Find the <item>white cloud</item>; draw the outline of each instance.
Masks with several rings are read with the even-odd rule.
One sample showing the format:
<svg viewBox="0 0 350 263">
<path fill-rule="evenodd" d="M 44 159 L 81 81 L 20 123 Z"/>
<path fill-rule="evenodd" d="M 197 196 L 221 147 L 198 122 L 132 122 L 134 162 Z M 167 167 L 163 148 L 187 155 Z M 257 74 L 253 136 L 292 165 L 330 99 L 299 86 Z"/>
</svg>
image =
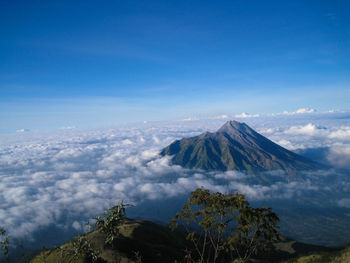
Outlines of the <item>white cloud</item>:
<svg viewBox="0 0 350 263">
<path fill-rule="evenodd" d="M 340 199 L 338 202 L 338 205 L 342 207 L 350 208 L 350 198 L 342 198 L 344 199 Z"/>
<path fill-rule="evenodd" d="M 223 115 L 214 116 L 207 118 L 210 119 L 225 119 L 229 118 L 229 116 L 225 114 L 221 114 Z"/>
<path fill-rule="evenodd" d="M 350 126 L 343 126 L 342 128 L 341 126 L 339 130 L 333 131 L 329 134 L 329 138 L 342 140 L 343 141 L 350 141 Z"/>
<path fill-rule="evenodd" d="M 183 119 L 183 121 L 190 121 L 201 120 L 197 117 L 190 117 Z"/>
<path fill-rule="evenodd" d="M 230 180 L 235 180 L 242 179 L 246 177 L 246 174 L 242 173 L 243 172 L 233 171 L 225 171 L 227 172 L 219 173 L 215 174 L 215 178 L 218 179 L 224 179 L 229 181 Z"/>
<path fill-rule="evenodd" d="M 276 142 L 276 143 L 285 148 L 289 150 L 293 150 L 306 148 L 302 145 L 299 145 L 293 144 L 289 141 L 285 139 L 283 139 Z"/>
<path fill-rule="evenodd" d="M 189 117 L 182 120 L 184 121 L 191 121 L 208 120 L 217 120 L 226 119 L 230 118 L 230 116 L 225 114 L 221 114 L 223 115 L 209 116 L 200 118 L 198 117 Z"/>
<path fill-rule="evenodd" d="M 158 154 L 161 149 L 176 139 L 198 135 L 206 130 L 215 131 L 223 124 L 223 119 L 212 119 L 193 122 L 151 123 L 123 128 L 83 131 L 74 129 L 62 130 L 54 134 L 34 134 L 3 136 L 0 141 L 0 221 L 13 237 L 31 238 L 32 233 L 55 222 L 70 226 L 76 230 L 83 229 L 81 222 L 94 216 L 121 199 L 135 204 L 144 200 L 160 200 L 188 193 L 201 185 L 214 191 L 231 192 L 238 191 L 247 195 L 250 200 L 281 198 L 295 198 L 309 192 L 324 191 L 333 191 L 333 186 L 326 183 L 322 179 L 299 182 L 287 182 L 283 173 L 269 173 L 277 181 L 267 185 L 258 184 L 248 185 L 243 181 L 250 178 L 246 174 L 234 171 L 218 172 L 191 171 L 171 164 L 169 157 L 160 158 Z M 251 127 L 266 133 L 268 137 L 290 149 L 325 146 L 331 148 L 328 158 L 330 162 L 339 167 L 343 167 L 350 163 L 350 154 L 347 134 L 350 124 L 342 119 L 332 119 L 325 122 L 320 119 L 295 119 L 295 123 L 290 121 L 293 117 L 276 118 L 260 118 L 246 120 Z M 341 182 L 344 190 L 350 187 L 346 180 Z M 304 175 L 309 178 L 315 175 Z"/>
<path fill-rule="evenodd" d="M 22 133 L 31 131 L 28 129 L 23 129 L 25 128 L 16 130 L 17 133 Z"/>
<path fill-rule="evenodd" d="M 327 157 L 331 164 L 332 164 L 336 167 L 341 168 L 350 168 L 350 144 L 336 144 L 330 148 L 330 151 Z"/>
<path fill-rule="evenodd" d="M 318 112 L 314 109 L 306 108 L 301 108 L 293 112 L 284 111 L 283 114 L 286 115 L 304 114 L 308 114 Z"/>
<path fill-rule="evenodd" d="M 234 115 L 234 118 L 246 118 L 259 117 L 259 114 L 250 114 L 243 112 L 244 113 Z"/>
<path fill-rule="evenodd" d="M 75 230 L 80 231 L 82 228 L 80 223 L 76 221 L 74 221 L 72 225 L 72 226 Z"/>
<path fill-rule="evenodd" d="M 127 139 L 126 139 L 122 141 L 122 144 L 127 145 L 133 144 L 133 142 L 131 140 Z"/>
<path fill-rule="evenodd" d="M 285 131 L 285 134 L 306 135 L 311 136 L 319 135 L 317 136 L 322 136 L 327 134 L 327 132 L 325 128 L 319 127 L 311 123 L 306 124 L 308 125 L 300 126 L 293 126 L 289 128 L 289 129 Z"/>
<path fill-rule="evenodd" d="M 305 108 L 301 108 L 297 110 L 296 113 L 298 114 L 309 113 L 313 113 L 317 111 L 314 109 Z"/>
</svg>

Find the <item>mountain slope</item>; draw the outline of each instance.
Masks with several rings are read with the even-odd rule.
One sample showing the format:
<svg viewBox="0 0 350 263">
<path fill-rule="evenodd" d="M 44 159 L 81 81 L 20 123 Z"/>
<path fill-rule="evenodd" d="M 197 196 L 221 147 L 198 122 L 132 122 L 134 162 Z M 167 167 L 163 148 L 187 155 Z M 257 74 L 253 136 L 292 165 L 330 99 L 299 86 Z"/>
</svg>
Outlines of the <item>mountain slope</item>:
<svg viewBox="0 0 350 263">
<path fill-rule="evenodd" d="M 294 174 L 299 170 L 310 170 L 320 168 L 318 164 L 310 160 L 288 150 L 276 144 L 260 134 L 256 132 L 247 125 L 236 121 L 227 121 L 217 132 L 213 133 L 207 132 L 195 137 L 181 139 L 175 141 L 161 151 L 161 156 L 172 155 L 172 163 L 188 168 L 197 168 L 207 170 L 219 170 L 224 171 L 231 170 L 246 171 L 249 173 L 272 170 L 283 170 L 290 174 Z"/>
<path fill-rule="evenodd" d="M 128 219 L 119 228 L 121 236 L 116 239 L 117 244 L 115 248 L 105 244 L 105 235 L 97 230 L 81 236 L 86 238 L 89 242 L 90 246 L 94 251 L 98 251 L 98 259 L 94 262 L 101 263 L 112 263 L 116 262 L 125 263 L 163 263 L 184 262 L 186 253 L 186 249 L 194 249 L 189 241 L 185 237 L 185 233 L 181 232 L 172 232 L 169 228 L 149 221 Z M 349 246 L 344 251 L 342 247 L 324 247 L 301 243 L 288 239 L 285 239 L 273 244 L 270 250 L 265 253 L 256 255 L 253 262 L 261 263 L 284 262 L 349 262 Z M 54 263 L 71 262 L 90 263 L 92 261 L 84 257 L 83 253 L 74 253 L 78 248 L 73 245 L 74 239 L 60 246 L 60 247 L 43 251 L 33 258 L 29 263 Z M 143 260 L 137 260 L 134 252 L 138 252 Z M 345 261 L 335 261 L 340 258 Z M 79 247 L 81 251 L 87 251 L 81 248 Z"/>
<path fill-rule="evenodd" d="M 97 230 L 81 236 L 87 239 L 90 246 L 94 251 L 98 252 L 98 258 L 97 263 L 112 263 L 116 262 L 125 263 L 141 262 L 136 259 L 135 253 L 139 253 L 142 258 L 142 263 L 170 262 L 174 262 L 175 259 L 180 260 L 185 256 L 184 251 L 188 243 L 185 238 L 185 234 L 181 232 L 173 232 L 167 227 L 149 221 L 141 220 L 126 219 L 126 221 L 119 227 L 120 235 L 115 241 L 117 245 L 114 247 L 105 244 L 106 235 Z M 32 263 L 48 263 L 77 262 L 85 263 L 92 262 L 83 256 L 84 253 L 77 253 L 77 247 L 73 244 L 74 239 L 59 247 L 42 252 L 30 261 Z M 79 251 L 87 251 L 81 245 Z"/>
</svg>

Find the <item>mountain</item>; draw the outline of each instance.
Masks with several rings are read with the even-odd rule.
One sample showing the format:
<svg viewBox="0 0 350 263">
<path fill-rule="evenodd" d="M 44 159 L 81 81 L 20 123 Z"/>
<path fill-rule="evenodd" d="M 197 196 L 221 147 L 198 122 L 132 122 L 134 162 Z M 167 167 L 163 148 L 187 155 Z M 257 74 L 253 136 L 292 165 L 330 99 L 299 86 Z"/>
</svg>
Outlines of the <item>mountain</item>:
<svg viewBox="0 0 350 263">
<path fill-rule="evenodd" d="M 161 156 L 172 155 L 172 163 L 187 168 L 197 168 L 205 170 L 219 170 L 223 171 L 232 170 L 245 171 L 249 173 L 253 173 L 271 170 L 283 170 L 292 176 L 299 170 L 310 170 L 319 169 L 320 165 L 304 157 L 290 151 L 278 145 L 255 131 L 246 124 L 235 121 L 228 121 L 217 131 L 213 133 L 206 132 L 198 136 L 177 140 L 172 143 L 161 151 Z"/>
</svg>

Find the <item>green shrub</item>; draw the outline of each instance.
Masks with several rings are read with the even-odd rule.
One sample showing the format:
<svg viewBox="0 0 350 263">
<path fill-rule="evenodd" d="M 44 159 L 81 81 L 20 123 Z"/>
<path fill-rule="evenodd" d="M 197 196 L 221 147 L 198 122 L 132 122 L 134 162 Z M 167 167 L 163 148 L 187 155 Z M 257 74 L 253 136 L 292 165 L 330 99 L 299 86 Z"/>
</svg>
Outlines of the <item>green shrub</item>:
<svg viewBox="0 0 350 263">
<path fill-rule="evenodd" d="M 264 207 L 260 208 L 252 208 L 242 194 L 232 194 L 212 193 L 208 190 L 199 188 L 192 193 L 188 201 L 183 207 L 181 212 L 176 214 L 171 222 L 171 226 L 174 230 L 180 223 L 187 231 L 187 239 L 192 241 L 194 248 L 191 253 L 187 257 L 188 262 L 209 262 L 213 263 L 217 261 L 219 257 L 225 262 L 232 261 L 243 263 L 248 261 L 251 256 L 256 253 L 261 248 L 265 248 L 266 243 L 279 239 L 279 234 L 276 226 L 279 219 L 276 214 L 272 212 L 271 208 Z"/>
<path fill-rule="evenodd" d="M 95 225 L 96 229 L 106 234 L 106 238 L 105 243 L 108 244 L 113 245 L 113 241 L 119 236 L 119 226 L 124 223 L 125 219 L 125 209 L 128 205 L 124 204 L 121 200 L 120 204 L 111 208 L 106 210 L 102 215 L 93 218 L 96 220 Z"/>
</svg>

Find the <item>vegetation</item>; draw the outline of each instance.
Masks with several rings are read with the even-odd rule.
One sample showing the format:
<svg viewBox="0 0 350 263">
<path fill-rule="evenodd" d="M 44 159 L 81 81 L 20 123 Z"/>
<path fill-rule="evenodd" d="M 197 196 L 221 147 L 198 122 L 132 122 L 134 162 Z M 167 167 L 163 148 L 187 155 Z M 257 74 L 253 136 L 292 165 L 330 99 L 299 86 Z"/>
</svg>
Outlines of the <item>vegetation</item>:
<svg viewBox="0 0 350 263">
<path fill-rule="evenodd" d="M 2 228 L 0 226 L 0 252 L 3 253 L 3 254 L 8 261 L 9 255 L 9 238 L 6 234 L 6 231 Z"/>
<path fill-rule="evenodd" d="M 188 234 L 187 239 L 192 241 L 194 248 L 194 252 L 188 255 L 188 262 L 228 262 L 227 260 L 243 263 L 247 261 L 262 248 L 266 248 L 267 242 L 273 242 L 279 240 L 279 234 L 277 230 L 277 223 L 279 220 L 276 214 L 272 212 L 270 208 L 255 208 L 251 207 L 242 194 L 232 194 L 212 193 L 208 190 L 200 188 L 191 193 L 191 197 L 183 207 L 181 212 L 176 214 L 172 222 L 172 228 L 176 228 L 180 224 L 185 227 Z"/>
<path fill-rule="evenodd" d="M 9 238 L 6 234 L 6 230 L 1 227 L 0 228 L 0 251 L 5 257 L 7 261 L 9 257 Z"/>
<path fill-rule="evenodd" d="M 282 262 L 285 263 L 350 263 L 350 246 L 348 246 L 348 247 L 340 251 L 325 252 L 325 251 L 320 252 L 316 253 L 312 253 L 309 255 L 299 257 L 295 258 L 285 261 Z"/>
<path fill-rule="evenodd" d="M 124 222 L 125 218 L 125 209 L 128 205 L 124 204 L 121 200 L 120 204 L 111 208 L 106 210 L 103 214 L 94 218 L 96 220 L 95 223 L 95 228 L 101 232 L 106 234 L 106 238 L 105 243 L 108 244 L 112 245 L 114 240 L 119 236 L 119 226 Z"/>
<path fill-rule="evenodd" d="M 61 253 L 61 257 L 64 262 L 75 262 L 81 259 L 85 262 L 90 262 L 94 263 L 99 261 L 99 257 L 100 251 L 96 250 L 92 245 L 89 239 L 88 239 L 84 236 L 79 236 L 75 238 L 74 238 L 70 246 L 60 249 Z"/>
<path fill-rule="evenodd" d="M 121 201 L 120 204 L 108 209 L 102 214 L 94 218 L 95 222 L 95 232 L 101 234 L 103 242 L 101 247 L 95 243 L 102 243 L 100 242 L 92 242 L 93 239 L 100 241 L 101 238 L 94 238 L 96 235 L 81 235 L 75 238 L 69 243 L 50 251 L 44 251 L 39 255 L 33 259 L 32 263 L 55 262 L 86 262 L 90 263 L 101 262 L 107 262 L 100 257 L 101 251 L 106 246 L 116 246 L 116 241 L 120 234 L 120 226 L 124 224 L 126 219 L 125 216 L 125 209 L 127 205 Z M 114 262 L 119 262 L 118 256 L 114 255 Z"/>
<path fill-rule="evenodd" d="M 179 263 L 184 257 L 184 252 L 186 243 L 185 236 L 180 232 L 173 232 L 167 227 L 147 221 L 137 220 L 125 219 L 123 224 L 119 227 L 119 236 L 113 241 L 118 245 L 113 247 L 105 243 L 106 235 L 97 230 L 91 232 L 83 235 L 90 243 L 92 250 L 99 252 L 97 262 L 103 262 L 114 263 L 118 262 L 125 263 L 130 263 L 134 262 L 141 263 L 162 263 L 178 261 Z M 75 260 L 70 253 L 69 258 L 67 251 L 74 251 L 72 240 L 58 248 L 46 251 L 41 253 L 34 258 L 30 263 L 55 263 L 72 262 L 86 263 L 90 262 L 84 253 L 79 253 Z M 65 252 L 66 254 L 61 254 Z"/>
</svg>

